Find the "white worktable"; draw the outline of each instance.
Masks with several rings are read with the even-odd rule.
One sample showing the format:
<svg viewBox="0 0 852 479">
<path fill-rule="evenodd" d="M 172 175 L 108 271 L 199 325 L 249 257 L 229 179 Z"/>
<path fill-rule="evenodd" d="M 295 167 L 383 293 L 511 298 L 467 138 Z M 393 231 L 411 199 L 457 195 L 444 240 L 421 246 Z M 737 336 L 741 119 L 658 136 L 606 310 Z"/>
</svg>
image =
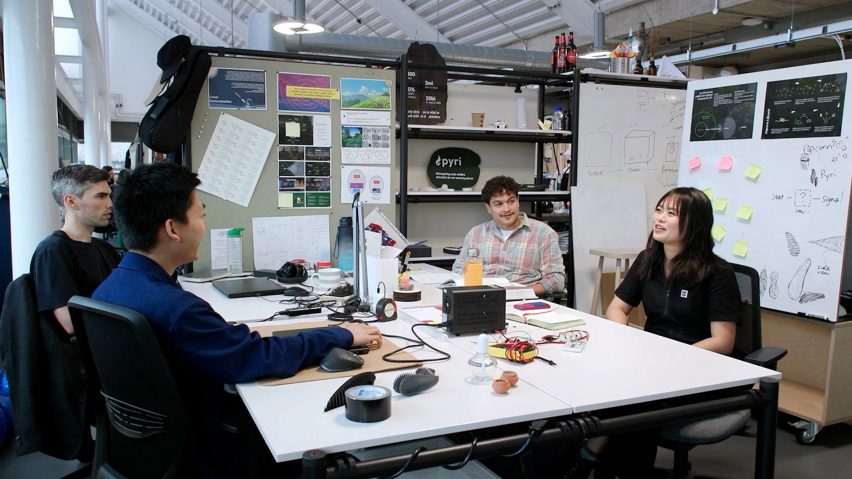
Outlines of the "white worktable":
<svg viewBox="0 0 852 479">
<path fill-rule="evenodd" d="M 475 349 L 475 336 L 454 337 L 428 328 L 417 329 L 432 345 L 451 353 L 449 361 L 427 364 L 436 370 L 441 378 L 437 386 L 422 395 L 407 397 L 392 393 L 392 416 L 383 422 L 364 424 L 346 420 L 344 407 L 324 414 L 325 403 L 345 379 L 334 379 L 277 386 L 261 386 L 254 382 L 236 386 L 273 456 L 278 462 L 299 459 L 306 450 L 319 449 L 329 453 L 387 444 L 493 426 L 553 417 L 754 383 L 763 378 L 781 378 L 779 373 L 571 310 L 587 322 L 582 328 L 590 332 L 589 344 L 583 353 L 564 352 L 561 345 L 543 345 L 541 355 L 556 362 L 556 367 L 537 361 L 525 365 L 499 360 L 499 367 L 517 371 L 522 381 L 506 395 L 497 395 L 486 385 L 471 385 L 463 380 L 470 374 L 466 362 Z M 268 301 L 283 297 L 228 299 L 208 284 L 184 284 L 185 288 L 207 300 L 229 321 L 266 317 L 288 306 Z M 383 332 L 411 337 L 411 322 L 401 308 L 401 320 L 380 324 Z M 549 331 L 509 321 L 509 334 L 525 329 L 536 340 Z M 376 384 L 392 389 L 393 380 L 404 370 L 378 373 Z M 433 301 L 437 294 L 434 287 L 423 285 L 424 295 Z M 305 316 L 279 322 L 284 323 L 324 318 L 324 313 L 314 318 Z M 416 357 L 436 357 L 431 351 L 412 351 Z"/>
</svg>

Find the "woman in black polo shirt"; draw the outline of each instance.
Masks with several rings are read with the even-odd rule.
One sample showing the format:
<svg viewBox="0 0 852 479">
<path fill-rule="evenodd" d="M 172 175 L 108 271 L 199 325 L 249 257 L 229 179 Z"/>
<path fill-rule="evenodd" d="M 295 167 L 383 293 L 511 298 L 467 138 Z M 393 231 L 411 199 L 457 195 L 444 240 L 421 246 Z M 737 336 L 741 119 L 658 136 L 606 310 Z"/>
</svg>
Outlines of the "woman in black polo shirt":
<svg viewBox="0 0 852 479">
<path fill-rule="evenodd" d="M 740 295 L 733 270 L 729 264 L 712 252 L 714 243 L 710 233 L 713 223 L 713 214 L 710 200 L 703 192 L 694 188 L 676 188 L 664 195 L 656 205 L 651 233 L 645 250 L 641 252 L 616 291 L 615 296 L 606 311 L 606 318 L 627 325 L 627 314 L 641 302 L 647 316 L 645 331 L 723 354 L 730 354 L 733 349 L 737 322 L 739 318 Z"/>
<path fill-rule="evenodd" d="M 714 244 L 711 235 L 713 223 L 712 205 L 705 193 L 694 188 L 681 187 L 669 191 L 657 203 L 646 248 L 638 256 L 616 291 L 613 299 L 606 311 L 607 319 L 626 325 L 632 309 L 642 303 L 647 317 L 645 331 L 723 354 L 730 354 L 733 349 L 740 306 L 740 295 L 733 270 L 727 262 L 712 252 Z M 656 446 L 653 440 L 646 440 L 640 433 L 631 437 L 621 436 L 619 441 L 630 445 L 612 456 L 623 456 L 626 448 L 633 457 L 626 461 L 631 463 L 629 470 L 637 477 L 644 477 L 645 471 L 653 467 Z M 596 437 L 587 441 L 580 453 L 580 460 L 567 476 L 572 479 L 588 477 L 608 439 L 604 437 Z"/>
</svg>

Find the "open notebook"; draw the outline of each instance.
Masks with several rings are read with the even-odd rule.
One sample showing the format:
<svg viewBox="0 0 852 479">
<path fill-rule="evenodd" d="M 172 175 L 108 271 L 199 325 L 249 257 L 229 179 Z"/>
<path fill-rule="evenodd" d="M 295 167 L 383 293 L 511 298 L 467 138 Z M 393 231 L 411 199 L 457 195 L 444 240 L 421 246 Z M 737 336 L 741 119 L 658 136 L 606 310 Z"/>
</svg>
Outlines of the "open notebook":
<svg viewBox="0 0 852 479">
<path fill-rule="evenodd" d="M 531 325 L 550 330 L 560 330 L 580 326 L 586 324 L 583 320 L 567 311 L 558 310 L 548 311 L 541 313 L 530 313 L 522 314 L 516 311 L 506 313 L 506 319 Z"/>
</svg>

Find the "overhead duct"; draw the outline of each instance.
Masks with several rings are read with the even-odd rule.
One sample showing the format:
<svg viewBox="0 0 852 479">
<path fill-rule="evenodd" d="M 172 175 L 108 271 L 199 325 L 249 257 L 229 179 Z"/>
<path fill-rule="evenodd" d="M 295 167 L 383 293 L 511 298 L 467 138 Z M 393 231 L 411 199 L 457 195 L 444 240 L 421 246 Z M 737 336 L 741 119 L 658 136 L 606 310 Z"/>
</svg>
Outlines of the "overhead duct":
<svg viewBox="0 0 852 479">
<path fill-rule="evenodd" d="M 603 10 L 601 10 L 599 4 L 598 7 L 593 13 L 593 48 L 596 50 L 605 50 L 605 14 Z"/>
<path fill-rule="evenodd" d="M 267 12 L 250 14 L 248 25 L 248 49 L 294 53 L 329 54 L 356 57 L 370 57 L 380 59 L 395 59 L 407 51 L 412 41 L 374 37 L 338 34 L 327 32 L 312 35 L 284 36 L 273 31 L 272 27 L 280 16 Z M 509 68 L 550 72 L 549 52 L 537 52 L 514 49 L 461 45 L 437 42 L 433 44 L 448 64 L 498 65 Z"/>
</svg>

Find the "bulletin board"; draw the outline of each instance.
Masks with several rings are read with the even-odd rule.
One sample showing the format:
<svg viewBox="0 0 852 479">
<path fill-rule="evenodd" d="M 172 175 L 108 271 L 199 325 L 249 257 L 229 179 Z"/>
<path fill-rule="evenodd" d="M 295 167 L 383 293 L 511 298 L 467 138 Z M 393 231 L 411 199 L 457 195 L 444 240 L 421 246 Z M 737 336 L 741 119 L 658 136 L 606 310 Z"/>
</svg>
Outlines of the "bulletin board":
<svg viewBox="0 0 852 479">
<path fill-rule="evenodd" d="M 365 215 L 378 206 L 392 222 L 396 222 L 395 194 L 398 188 L 397 154 L 395 137 L 396 99 L 395 87 L 396 71 L 369 68 L 232 57 L 212 57 L 213 65 L 197 102 L 190 131 L 189 154 L 192 169 L 203 179 L 198 191 L 206 207 L 208 230 L 243 227 L 243 270 L 256 269 L 253 225 L 275 236 L 286 259 L 302 258 L 310 262 L 329 258 L 336 263 L 333 251 L 340 217 L 352 215 L 351 200 L 353 192 L 362 189 Z M 196 268 L 209 268 L 211 264 L 211 240 L 209 235 L 200 248 Z M 273 261 L 269 251 L 259 252 L 268 264 L 259 266 L 269 268 Z M 276 244 L 267 244 L 265 248 L 279 248 Z M 330 250 L 325 252 L 325 240 Z"/>
<path fill-rule="evenodd" d="M 852 161 L 849 152 L 852 119 L 848 94 L 852 61 L 839 61 L 691 82 L 687 91 L 686 124 L 683 132 L 679 184 L 703 189 L 713 200 L 715 253 L 729 261 L 753 267 L 760 275 L 761 306 L 792 313 L 837 321 L 840 288 L 844 283 L 844 257 L 849 258 L 846 246 Z"/>
</svg>

